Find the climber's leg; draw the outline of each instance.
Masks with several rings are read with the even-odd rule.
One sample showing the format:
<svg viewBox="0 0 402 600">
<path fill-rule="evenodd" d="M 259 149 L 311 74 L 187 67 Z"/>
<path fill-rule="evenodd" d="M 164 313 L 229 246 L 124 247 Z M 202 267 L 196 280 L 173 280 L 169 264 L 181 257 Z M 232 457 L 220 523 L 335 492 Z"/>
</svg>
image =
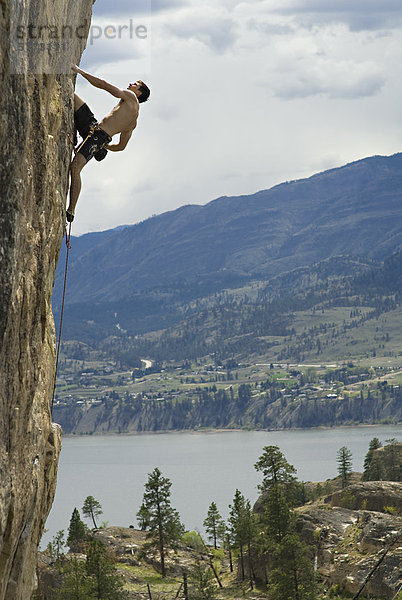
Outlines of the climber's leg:
<svg viewBox="0 0 402 600">
<path fill-rule="evenodd" d="M 71 179 L 70 194 L 69 205 L 67 211 L 67 220 L 72 221 L 74 217 L 75 212 L 75 208 L 78 200 L 81 189 L 81 172 L 83 168 L 87 162 L 86 158 L 78 152 L 75 156 L 71 164 Z"/>
<path fill-rule="evenodd" d="M 74 112 L 76 112 L 85 102 L 75 93 L 74 94 Z"/>
</svg>

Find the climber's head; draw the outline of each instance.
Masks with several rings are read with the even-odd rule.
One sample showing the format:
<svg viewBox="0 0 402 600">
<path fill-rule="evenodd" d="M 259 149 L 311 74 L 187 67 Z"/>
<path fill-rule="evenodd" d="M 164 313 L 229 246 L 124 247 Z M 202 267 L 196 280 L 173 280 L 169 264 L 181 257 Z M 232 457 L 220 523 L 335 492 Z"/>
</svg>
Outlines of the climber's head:
<svg viewBox="0 0 402 600">
<path fill-rule="evenodd" d="M 144 102 L 147 101 L 150 95 L 150 89 L 143 81 L 139 80 L 134 83 L 130 83 L 128 87 L 129 90 L 134 92 L 136 95 L 140 104 Z"/>
</svg>

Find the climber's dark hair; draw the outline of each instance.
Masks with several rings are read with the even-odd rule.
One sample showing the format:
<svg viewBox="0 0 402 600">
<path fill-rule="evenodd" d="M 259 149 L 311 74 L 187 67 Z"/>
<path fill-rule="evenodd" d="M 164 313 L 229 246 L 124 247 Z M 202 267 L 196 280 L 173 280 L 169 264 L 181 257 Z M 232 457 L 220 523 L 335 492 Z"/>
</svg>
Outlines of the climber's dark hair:
<svg viewBox="0 0 402 600">
<path fill-rule="evenodd" d="M 150 95 L 150 90 L 149 88 L 143 81 L 139 80 L 141 93 L 139 97 L 138 98 L 139 103 L 142 103 L 147 101 Z"/>
</svg>

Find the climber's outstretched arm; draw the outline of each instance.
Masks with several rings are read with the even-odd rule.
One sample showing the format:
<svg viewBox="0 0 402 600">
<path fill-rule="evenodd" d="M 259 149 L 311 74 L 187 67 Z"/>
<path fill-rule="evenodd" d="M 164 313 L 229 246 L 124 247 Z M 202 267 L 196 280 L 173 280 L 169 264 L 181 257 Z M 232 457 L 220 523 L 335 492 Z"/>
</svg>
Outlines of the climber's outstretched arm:
<svg viewBox="0 0 402 600">
<path fill-rule="evenodd" d="M 97 88 L 102 89 L 108 92 L 112 95 L 117 98 L 121 98 L 126 99 L 131 98 L 136 95 L 129 90 L 125 89 L 121 89 L 117 87 L 103 79 L 97 77 L 91 74 L 86 72 L 74 64 L 71 69 L 76 73 L 81 75 L 92 85 Z"/>
</svg>

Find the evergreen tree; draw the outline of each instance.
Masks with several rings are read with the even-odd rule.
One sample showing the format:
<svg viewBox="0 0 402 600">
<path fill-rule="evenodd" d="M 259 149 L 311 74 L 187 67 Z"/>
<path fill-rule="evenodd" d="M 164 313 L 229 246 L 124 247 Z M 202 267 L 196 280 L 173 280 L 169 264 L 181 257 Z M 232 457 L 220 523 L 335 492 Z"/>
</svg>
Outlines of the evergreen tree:
<svg viewBox="0 0 402 600">
<path fill-rule="evenodd" d="M 179 513 L 171 507 L 170 496 L 170 489 L 172 484 L 168 478 L 163 477 L 161 471 L 156 467 L 153 472 L 148 475 L 148 480 L 145 486 L 145 490 L 143 498 L 143 502 L 137 514 L 138 520 L 141 529 L 148 531 L 147 537 L 150 541 L 152 546 L 157 547 L 159 552 L 161 564 L 161 572 L 163 577 L 166 577 L 165 558 L 166 550 L 169 548 L 176 549 L 179 542 L 184 532 L 184 527 L 180 521 Z"/>
<path fill-rule="evenodd" d="M 222 540 L 225 534 L 226 527 L 224 522 L 218 510 L 215 502 L 212 502 L 209 507 L 206 518 L 203 523 L 209 539 L 213 542 L 215 550 L 217 548 L 217 541 Z"/>
<path fill-rule="evenodd" d="M 249 402 L 251 398 L 251 390 L 249 385 L 247 384 L 241 384 L 238 389 L 238 403 L 240 407 L 241 408 L 245 408 L 246 406 Z"/>
<path fill-rule="evenodd" d="M 341 478 L 342 488 L 345 488 L 348 484 L 352 471 L 352 454 L 348 449 L 344 446 L 339 449 L 337 454 L 338 472 Z"/>
<path fill-rule="evenodd" d="M 225 550 L 228 552 L 229 564 L 231 574 L 233 571 L 232 547 L 232 543 L 230 531 L 229 532 L 227 528 L 226 531 L 223 542 Z"/>
<path fill-rule="evenodd" d="M 100 503 L 91 496 L 88 496 L 85 500 L 82 508 L 82 512 L 85 517 L 92 519 L 95 530 L 98 528 L 96 522 L 95 517 L 103 513 L 102 508 Z"/>
<path fill-rule="evenodd" d="M 64 530 L 59 530 L 53 538 L 51 542 L 48 543 L 47 549 L 50 555 L 53 560 L 57 560 L 63 556 L 63 549 L 65 546 L 64 534 Z"/>
<path fill-rule="evenodd" d="M 89 545 L 86 562 L 86 570 L 88 575 L 92 577 L 93 581 L 93 588 L 96 598 L 100 600 L 127 600 L 127 594 L 123 589 L 123 578 L 117 574 L 116 568 L 113 560 L 108 555 L 104 545 L 100 542 L 95 540 Z"/>
<path fill-rule="evenodd" d="M 213 600 L 216 596 L 216 586 L 214 582 L 214 577 L 210 567 L 198 558 L 195 563 L 190 575 L 190 591 L 191 589 L 190 598 L 193 600 Z"/>
<path fill-rule="evenodd" d="M 303 543 L 295 533 L 288 533 L 274 548 L 271 557 L 272 564 L 268 588 L 269 592 L 269 599 L 274 600 L 316 600 L 317 596 L 317 586 L 314 571 L 311 550 L 307 545 Z"/>
<path fill-rule="evenodd" d="M 63 577 L 63 582 L 61 586 L 57 591 L 57 600 L 95 600 L 99 597 L 95 594 L 93 580 L 87 573 L 86 567 L 85 563 L 74 558 L 67 561 L 63 566 L 61 573 Z"/>
<path fill-rule="evenodd" d="M 284 494 L 278 484 L 272 486 L 264 503 L 264 510 L 261 516 L 261 521 L 263 525 L 263 529 L 267 543 L 268 549 L 272 544 L 272 542 L 280 542 L 288 532 L 291 525 L 291 515 L 290 508 L 287 502 Z"/>
<path fill-rule="evenodd" d="M 71 552 L 75 552 L 80 550 L 81 543 L 85 541 L 87 532 L 86 531 L 86 527 L 80 517 L 79 512 L 76 507 L 74 509 L 70 521 L 67 540 L 67 544 Z"/>
<path fill-rule="evenodd" d="M 384 455 L 383 459 L 385 470 L 385 476 L 387 480 L 399 482 L 402 481 L 402 451 L 395 438 L 391 438 L 386 440 L 386 444 L 384 448 Z"/>
<path fill-rule="evenodd" d="M 259 516 L 259 530 L 260 534 L 257 538 L 261 555 L 268 552 L 270 559 L 269 595 L 272 600 L 315 600 L 316 596 L 313 564 L 309 557 L 310 550 L 300 539 L 295 530 L 295 520 L 292 514 L 291 507 L 304 502 L 306 498 L 304 486 L 297 481 L 295 476 L 296 470 L 288 462 L 277 446 L 266 446 L 263 450 L 263 454 L 255 465 L 256 470 L 263 472 L 263 481 L 259 487 L 263 493 L 262 498 L 263 510 Z"/>
<path fill-rule="evenodd" d="M 263 453 L 255 465 L 255 470 L 263 472 L 263 480 L 259 487 L 260 491 L 268 491 L 273 485 L 280 484 L 291 484 L 296 481 L 296 470 L 293 466 L 289 464 L 278 446 L 265 446 L 263 449 Z"/>
<path fill-rule="evenodd" d="M 365 457 L 364 464 L 362 480 L 367 481 L 373 480 L 377 481 L 381 479 L 379 466 L 379 462 L 375 458 L 374 451 L 382 446 L 380 440 L 375 436 L 370 442 L 368 451 Z"/>
<path fill-rule="evenodd" d="M 253 512 L 251 506 L 250 502 L 248 499 L 245 503 L 244 512 L 244 522 L 245 536 L 247 547 L 248 567 L 249 573 L 250 587 L 253 588 L 254 573 L 252 557 L 252 545 L 254 541 L 257 534 L 257 524 L 256 517 Z"/>
<path fill-rule="evenodd" d="M 233 502 L 230 506 L 229 527 L 230 536 L 233 547 L 238 549 L 240 556 L 241 578 L 245 580 L 244 550 L 246 546 L 248 551 L 248 555 L 250 571 L 250 580 L 252 576 L 251 553 L 251 547 L 255 534 L 255 519 L 252 513 L 250 502 L 246 500 L 239 490 L 236 490 Z"/>
</svg>

